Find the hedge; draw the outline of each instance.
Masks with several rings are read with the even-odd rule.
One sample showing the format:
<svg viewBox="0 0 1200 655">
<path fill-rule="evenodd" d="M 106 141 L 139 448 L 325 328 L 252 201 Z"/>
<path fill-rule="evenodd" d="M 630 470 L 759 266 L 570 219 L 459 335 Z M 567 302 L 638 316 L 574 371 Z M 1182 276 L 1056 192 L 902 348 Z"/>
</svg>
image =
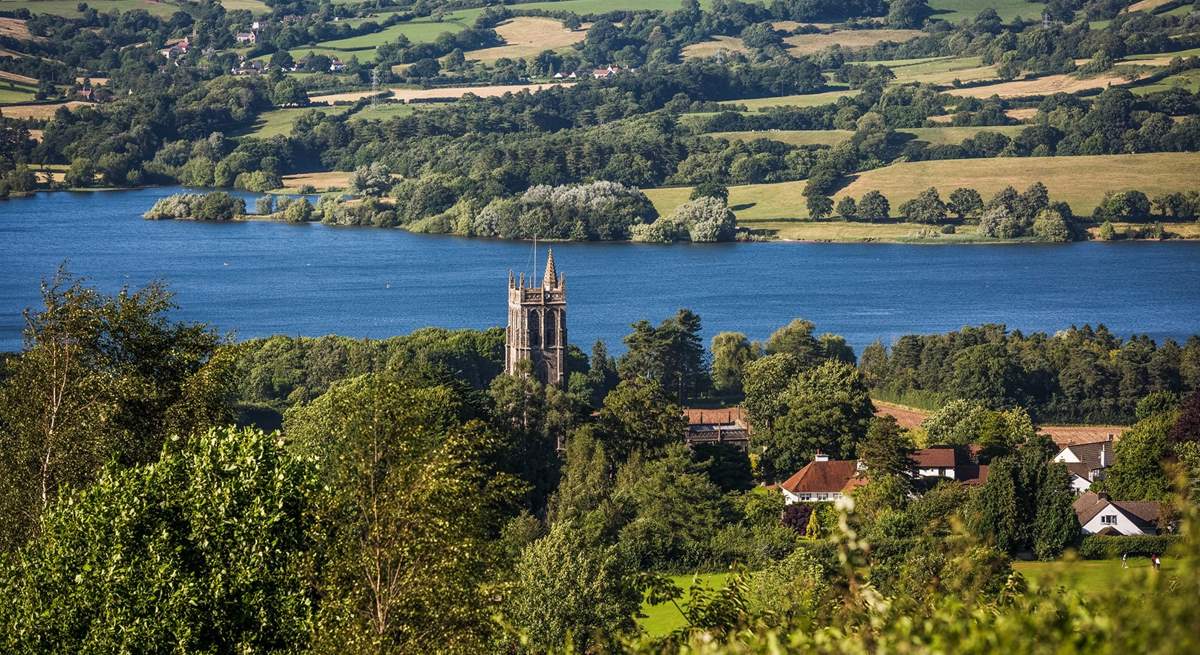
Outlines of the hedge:
<svg viewBox="0 0 1200 655">
<path fill-rule="evenodd" d="M 1147 535 L 1113 536 L 1088 535 L 1083 538 L 1078 551 L 1080 557 L 1091 560 L 1098 559 L 1112 559 L 1119 558 L 1124 554 L 1136 556 L 1162 555 L 1174 545 L 1179 539 L 1179 535 Z"/>
</svg>

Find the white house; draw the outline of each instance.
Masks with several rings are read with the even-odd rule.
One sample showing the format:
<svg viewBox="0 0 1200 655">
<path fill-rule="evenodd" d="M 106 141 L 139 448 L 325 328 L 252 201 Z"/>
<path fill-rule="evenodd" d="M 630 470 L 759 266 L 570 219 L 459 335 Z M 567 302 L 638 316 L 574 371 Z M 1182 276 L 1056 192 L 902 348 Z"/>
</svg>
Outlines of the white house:
<svg viewBox="0 0 1200 655">
<path fill-rule="evenodd" d="M 1161 512 L 1161 506 L 1158 502 L 1118 501 L 1110 500 L 1107 495 L 1086 492 L 1076 499 L 1073 505 L 1082 530 L 1086 534 L 1134 535 L 1155 534 L 1159 531 L 1157 525 Z"/>
<path fill-rule="evenodd" d="M 910 456 L 913 466 L 915 477 L 928 479 L 939 478 L 958 481 L 964 484 L 973 486 L 985 483 L 987 478 L 988 466 L 978 464 L 971 447 L 932 446 L 914 451 Z"/>
<path fill-rule="evenodd" d="M 865 483 L 865 478 L 859 475 L 859 468 L 857 460 L 830 460 L 827 455 L 818 453 L 813 460 L 778 486 L 785 499 L 785 503 L 835 501 L 841 498 L 855 488 Z"/>
<path fill-rule="evenodd" d="M 1114 458 L 1112 435 L 1106 441 L 1066 445 L 1052 460 L 1066 464 L 1071 477 L 1071 485 L 1076 494 L 1087 492 L 1093 482 L 1104 479 L 1105 469 L 1112 465 Z"/>
</svg>

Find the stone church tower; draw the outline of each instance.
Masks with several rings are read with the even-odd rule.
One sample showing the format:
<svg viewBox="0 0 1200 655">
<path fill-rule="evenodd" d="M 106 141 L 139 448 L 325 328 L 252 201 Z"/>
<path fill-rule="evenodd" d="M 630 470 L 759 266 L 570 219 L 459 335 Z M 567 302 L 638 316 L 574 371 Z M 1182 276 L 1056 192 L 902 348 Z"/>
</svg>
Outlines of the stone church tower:
<svg viewBox="0 0 1200 655">
<path fill-rule="evenodd" d="M 549 251 L 541 287 L 535 287 L 532 277 L 527 281 L 523 272 L 517 279 L 509 272 L 508 307 L 508 322 L 506 339 L 505 372 L 514 375 L 520 362 L 531 361 L 535 376 L 543 383 L 564 386 L 566 378 L 566 364 L 565 355 L 567 346 L 565 277 L 557 274 L 552 251 Z"/>
</svg>

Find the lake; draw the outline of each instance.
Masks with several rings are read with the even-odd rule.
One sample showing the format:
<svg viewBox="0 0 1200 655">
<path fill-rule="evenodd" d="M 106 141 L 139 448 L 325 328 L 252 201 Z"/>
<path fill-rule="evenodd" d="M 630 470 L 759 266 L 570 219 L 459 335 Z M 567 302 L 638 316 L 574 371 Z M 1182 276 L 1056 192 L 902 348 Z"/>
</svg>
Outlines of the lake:
<svg viewBox="0 0 1200 655">
<path fill-rule="evenodd" d="M 761 243 L 663 246 L 636 244 L 553 244 L 559 271 L 567 275 L 569 338 L 587 351 L 598 337 L 618 351 L 631 323 L 644 317 L 656 323 L 684 306 L 701 315 L 707 336 L 733 329 L 760 340 L 795 316 L 815 321 L 819 331 L 844 335 L 857 351 L 877 338 L 889 342 L 902 334 L 942 332 L 993 321 L 1024 330 L 1056 331 L 1074 324 L 1103 323 L 1118 334 L 1145 333 L 1157 339 L 1200 333 L 1200 242 L 1088 243 L 1059 245 L 930 245 Z M 177 295 L 179 319 L 208 322 L 243 339 L 273 334 L 387 337 L 427 326 L 478 328 L 504 324 L 508 269 L 531 271 L 531 244 L 418 235 L 397 230 L 254 222 L 222 224 L 142 220 L 141 215 L 154 201 L 181 189 L 161 188 L 118 192 L 50 193 L 0 202 L 0 351 L 21 348 L 22 309 L 39 304 L 39 280 L 51 276 L 61 261 L 107 292 L 161 278 Z M 539 245 L 539 269 L 546 254 Z"/>
</svg>

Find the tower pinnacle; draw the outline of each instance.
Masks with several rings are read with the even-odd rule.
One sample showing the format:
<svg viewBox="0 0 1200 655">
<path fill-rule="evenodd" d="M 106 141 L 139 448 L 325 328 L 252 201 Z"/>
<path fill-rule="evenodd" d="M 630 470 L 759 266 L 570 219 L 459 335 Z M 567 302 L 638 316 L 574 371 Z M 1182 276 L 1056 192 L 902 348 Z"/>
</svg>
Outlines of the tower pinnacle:
<svg viewBox="0 0 1200 655">
<path fill-rule="evenodd" d="M 548 249 L 548 256 L 543 281 L 543 288 L 546 289 L 556 287 L 558 281 L 552 249 Z"/>
</svg>

